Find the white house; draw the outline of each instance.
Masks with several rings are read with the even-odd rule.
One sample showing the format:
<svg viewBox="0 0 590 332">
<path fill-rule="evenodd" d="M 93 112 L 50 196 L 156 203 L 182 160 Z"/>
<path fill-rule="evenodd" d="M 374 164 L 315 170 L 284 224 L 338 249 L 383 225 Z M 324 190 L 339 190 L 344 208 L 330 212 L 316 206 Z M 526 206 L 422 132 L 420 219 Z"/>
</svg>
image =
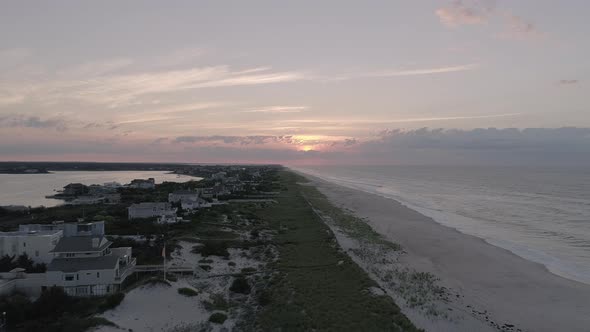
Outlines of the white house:
<svg viewBox="0 0 590 332">
<path fill-rule="evenodd" d="M 181 206 L 183 210 L 193 210 L 203 208 L 211 207 L 213 205 L 207 201 L 203 199 L 199 198 L 198 199 L 194 201 L 190 200 L 181 201 Z"/>
<path fill-rule="evenodd" d="M 157 217 L 166 216 L 176 216 L 176 208 L 173 208 L 170 203 L 162 202 L 153 203 L 151 202 L 142 202 L 144 203 L 134 204 L 128 207 L 128 219 L 136 219 Z"/>
<path fill-rule="evenodd" d="M 59 230 L 63 231 L 63 237 L 80 236 L 105 236 L 105 230 L 104 221 L 72 223 L 65 223 L 62 221 L 57 221 L 50 224 L 31 224 L 19 225 L 19 231 L 23 232 L 44 231 L 52 231 Z"/>
<path fill-rule="evenodd" d="M 197 201 L 199 198 L 199 191 L 176 191 L 174 192 L 169 194 L 168 197 L 168 202 L 173 203 L 187 201 Z"/>
<path fill-rule="evenodd" d="M 35 263 L 48 263 L 53 259 L 53 255 L 51 252 L 55 247 L 63 235 L 63 230 L 51 230 L 37 231 L 33 230 L 29 231 L 0 232 L 0 256 L 8 255 L 11 256 L 19 256 L 26 253 Z"/>
<path fill-rule="evenodd" d="M 100 296 L 119 291 L 123 282 L 133 271 L 136 261 L 132 256 L 132 251 L 130 247 L 116 248 L 110 248 L 112 243 L 102 236 L 77 236 L 73 237 L 65 237 L 60 240 L 52 252 L 55 256 L 47 268 L 45 287 L 62 287 L 66 293 L 72 296 Z"/>
<path fill-rule="evenodd" d="M 226 177 L 227 173 L 223 171 L 222 171 L 212 174 L 211 179 L 220 180 L 224 179 Z"/>
<path fill-rule="evenodd" d="M 86 196 L 79 196 L 75 199 L 69 202 L 68 203 L 68 204 L 73 205 L 85 205 L 100 204 L 105 202 L 105 198 L 102 196 L 90 196 L 84 195 Z"/>
<path fill-rule="evenodd" d="M 150 178 L 146 180 L 142 179 L 136 179 L 132 180 L 130 184 L 128 186 L 129 188 L 146 189 L 154 189 L 155 187 L 155 180 L 154 178 Z"/>
</svg>

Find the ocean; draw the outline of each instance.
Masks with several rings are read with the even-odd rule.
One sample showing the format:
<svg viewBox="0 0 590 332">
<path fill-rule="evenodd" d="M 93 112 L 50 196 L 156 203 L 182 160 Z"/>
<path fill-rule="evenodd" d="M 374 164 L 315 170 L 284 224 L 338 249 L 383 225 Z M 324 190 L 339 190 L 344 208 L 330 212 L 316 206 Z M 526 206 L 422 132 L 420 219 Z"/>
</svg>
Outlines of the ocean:
<svg viewBox="0 0 590 332">
<path fill-rule="evenodd" d="M 184 182 L 200 178 L 167 173 L 162 171 L 61 171 L 48 174 L 0 174 L 0 206 L 12 205 L 37 206 L 51 207 L 63 204 L 64 200 L 50 199 L 44 197 L 55 194 L 55 190 L 60 190 L 66 185 L 70 183 L 81 183 L 86 185 L 95 184 L 103 184 L 107 182 L 118 182 L 122 184 L 128 183 L 134 179 L 141 179 L 154 178 L 156 183 L 169 182 Z"/>
<path fill-rule="evenodd" d="M 444 225 L 483 239 L 491 244 L 508 250 L 528 260 L 543 264 L 553 273 L 569 279 L 590 284 L 590 169 L 575 168 L 505 167 L 392 166 L 324 166 L 318 167 L 292 168 L 297 170 L 343 186 L 394 199 Z"/>
</svg>

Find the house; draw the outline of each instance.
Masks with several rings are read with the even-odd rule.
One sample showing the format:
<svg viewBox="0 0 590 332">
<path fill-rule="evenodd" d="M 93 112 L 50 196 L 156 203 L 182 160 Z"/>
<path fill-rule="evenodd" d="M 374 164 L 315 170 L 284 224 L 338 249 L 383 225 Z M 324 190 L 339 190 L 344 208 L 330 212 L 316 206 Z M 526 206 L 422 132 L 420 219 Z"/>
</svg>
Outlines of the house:
<svg viewBox="0 0 590 332">
<path fill-rule="evenodd" d="M 168 202 L 173 203 L 187 201 L 197 201 L 199 198 L 199 192 L 197 191 L 176 191 L 174 192 L 169 194 L 168 198 Z"/>
<path fill-rule="evenodd" d="M 132 251 L 131 247 L 111 248 L 112 243 L 103 236 L 75 236 L 71 237 L 63 237 L 51 252 L 56 256 L 47 267 L 45 288 L 55 286 L 63 288 L 68 295 L 75 296 L 102 296 L 119 291 L 123 282 L 133 271 L 136 261 L 132 256 Z"/>
<path fill-rule="evenodd" d="M 121 187 L 123 186 L 120 183 L 116 182 L 106 182 L 102 185 L 106 188 L 108 188 L 114 190 Z"/>
<path fill-rule="evenodd" d="M 200 196 L 204 198 L 212 198 L 214 197 L 213 188 L 202 188 Z"/>
<path fill-rule="evenodd" d="M 161 215 L 163 216 L 159 216 L 156 221 L 159 224 L 169 224 L 173 223 L 182 222 L 182 217 L 177 217 L 174 215 Z"/>
<path fill-rule="evenodd" d="M 221 183 L 217 183 L 213 186 L 212 191 L 212 192 L 215 197 L 227 195 L 231 194 L 231 193 L 225 185 Z"/>
<path fill-rule="evenodd" d="M 144 189 L 155 189 L 155 180 L 154 178 L 150 178 L 146 180 L 142 179 L 136 179 L 132 180 L 130 184 L 128 186 L 129 188 Z"/>
<path fill-rule="evenodd" d="M 83 205 L 100 204 L 105 202 L 105 198 L 102 196 L 88 196 L 84 195 L 86 196 L 79 196 L 75 199 L 69 202 L 68 203 L 68 204 L 75 205 Z"/>
<path fill-rule="evenodd" d="M 34 230 L 28 231 L 0 232 L 0 256 L 18 256 L 25 254 L 36 263 L 48 263 L 53 259 L 53 255 L 51 252 L 63 236 L 63 230 L 53 229 L 55 230 L 46 230 L 38 231 Z"/>
<path fill-rule="evenodd" d="M 113 204 L 118 203 L 121 201 L 121 194 L 119 193 L 106 193 L 101 196 L 104 198 L 104 202 Z"/>
<path fill-rule="evenodd" d="M 221 180 L 225 178 L 227 174 L 226 172 L 221 171 L 219 172 L 212 174 L 211 178 L 217 180 Z"/>
<path fill-rule="evenodd" d="M 181 206 L 183 210 L 189 210 L 189 211 L 197 209 L 210 207 L 213 205 L 207 201 L 201 198 L 196 199 L 195 201 L 191 200 L 187 200 L 181 201 Z"/>
<path fill-rule="evenodd" d="M 83 195 L 87 193 L 88 193 L 88 188 L 86 185 L 79 183 L 71 183 L 67 185 L 66 185 L 63 190 L 63 195 L 68 196 L 76 196 Z"/>
<path fill-rule="evenodd" d="M 33 224 L 19 225 L 19 232 L 35 232 L 58 231 L 63 231 L 63 237 L 82 236 L 105 236 L 105 228 L 104 221 L 91 222 L 83 223 L 85 222 L 77 223 L 65 223 L 62 221 L 57 221 L 50 224 Z"/>
<path fill-rule="evenodd" d="M 173 208 L 170 203 L 164 202 L 150 203 L 152 202 L 142 202 L 144 203 L 134 204 L 128 207 L 128 219 L 136 219 L 157 217 L 166 216 L 176 216 L 176 208 Z"/>
</svg>

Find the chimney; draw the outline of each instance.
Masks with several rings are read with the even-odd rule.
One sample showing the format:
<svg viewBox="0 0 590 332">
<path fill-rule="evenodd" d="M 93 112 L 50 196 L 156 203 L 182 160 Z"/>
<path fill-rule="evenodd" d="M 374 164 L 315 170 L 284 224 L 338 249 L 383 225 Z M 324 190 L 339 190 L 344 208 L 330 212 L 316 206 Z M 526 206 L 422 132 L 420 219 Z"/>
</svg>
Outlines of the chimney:
<svg viewBox="0 0 590 332">
<path fill-rule="evenodd" d="M 99 240 L 101 239 L 97 238 L 92 238 L 92 247 L 94 248 L 98 248 L 99 246 Z"/>
</svg>

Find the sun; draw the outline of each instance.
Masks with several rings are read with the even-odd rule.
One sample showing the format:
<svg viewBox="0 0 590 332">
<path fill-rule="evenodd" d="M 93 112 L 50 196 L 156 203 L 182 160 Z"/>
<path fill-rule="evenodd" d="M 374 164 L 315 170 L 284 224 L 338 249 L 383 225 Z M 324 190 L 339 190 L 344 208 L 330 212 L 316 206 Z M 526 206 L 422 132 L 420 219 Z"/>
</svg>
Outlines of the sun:
<svg viewBox="0 0 590 332">
<path fill-rule="evenodd" d="M 303 151 L 307 152 L 313 150 L 313 146 L 309 145 L 306 145 L 301 147 L 301 151 Z"/>
</svg>

